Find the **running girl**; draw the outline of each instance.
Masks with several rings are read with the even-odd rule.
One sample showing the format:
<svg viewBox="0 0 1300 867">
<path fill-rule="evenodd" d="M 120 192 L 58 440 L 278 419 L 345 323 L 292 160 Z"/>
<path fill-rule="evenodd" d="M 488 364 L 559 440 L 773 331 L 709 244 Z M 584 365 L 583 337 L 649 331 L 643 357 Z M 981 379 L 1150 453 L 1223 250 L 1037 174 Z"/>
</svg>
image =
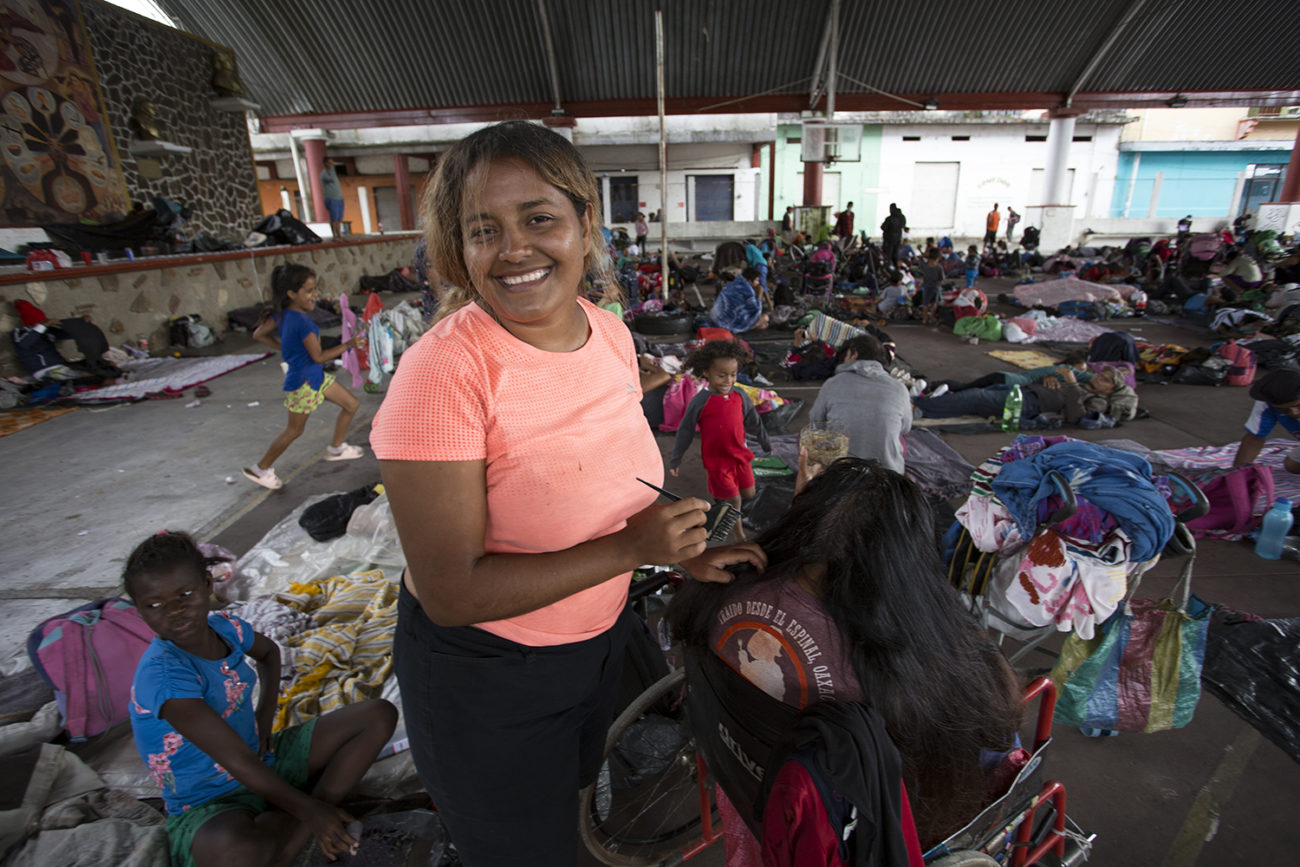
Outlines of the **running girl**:
<svg viewBox="0 0 1300 867">
<path fill-rule="evenodd" d="M 255 466 L 242 468 L 243 475 L 251 481 L 273 491 L 283 485 L 273 469 L 273 463 L 304 430 L 308 416 L 327 400 L 342 408 L 335 422 L 334 435 L 325 457 L 327 461 L 352 460 L 364 456 L 363 448 L 345 443 L 344 438 L 359 405 L 358 400 L 330 374 L 324 372 L 323 365 L 339 358 L 349 349 L 359 346 L 362 340 L 360 332 L 339 346 L 326 350 L 321 349 L 318 326 L 307 314 L 316 306 L 318 295 L 316 274 L 311 268 L 297 264 L 282 264 L 272 271 L 273 313 L 265 317 L 253 333 L 254 339 L 280 351 L 287 366 L 283 389 L 286 393 L 284 404 L 288 411 L 288 426 L 271 444 L 263 457 Z"/>
<path fill-rule="evenodd" d="M 746 359 L 746 351 L 737 343 L 725 340 L 708 341 L 685 359 L 685 365 L 693 374 L 704 378 L 708 384 L 690 402 L 678 430 L 669 466 L 670 475 L 677 477 L 679 464 L 693 441 L 697 424 L 700 432 L 702 456 L 710 495 L 739 509 L 743 500 L 755 496 L 755 483 L 751 465 L 754 455 L 745 445 L 746 427 L 753 429 L 765 450 L 771 452 L 766 431 L 749 396 L 735 387 L 740 362 Z M 743 530 L 738 522 L 737 533 L 743 539 Z"/>
<path fill-rule="evenodd" d="M 312 835 L 329 859 L 355 848 L 358 841 L 351 816 L 337 805 L 364 774 L 395 729 L 397 710 L 383 699 L 361 702 L 272 734 L 280 676 L 280 655 L 277 645 L 238 617 L 208 610 L 212 587 L 206 560 L 188 534 L 164 532 L 148 538 L 131 553 L 123 574 L 125 589 L 156 636 L 138 664 L 131 690 L 130 715 L 137 749 L 164 797 L 172 865 L 287 865 Z M 255 710 L 250 691 L 254 676 L 245 656 L 255 660 L 261 689 Z"/>
</svg>

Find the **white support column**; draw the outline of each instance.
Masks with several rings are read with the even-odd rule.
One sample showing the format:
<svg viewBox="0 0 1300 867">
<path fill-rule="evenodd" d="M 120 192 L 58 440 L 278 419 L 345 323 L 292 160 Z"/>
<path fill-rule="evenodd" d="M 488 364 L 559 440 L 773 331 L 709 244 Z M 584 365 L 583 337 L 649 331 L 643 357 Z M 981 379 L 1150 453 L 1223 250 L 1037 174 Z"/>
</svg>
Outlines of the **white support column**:
<svg viewBox="0 0 1300 867">
<path fill-rule="evenodd" d="M 372 225 L 369 190 L 368 186 L 358 186 L 357 191 L 362 219 L 363 234 L 372 234 Z"/>
<path fill-rule="evenodd" d="M 1044 205 L 1068 205 L 1072 203 L 1066 201 L 1069 153 L 1075 126 L 1075 117 L 1055 117 L 1050 120 L 1048 139 L 1048 158 L 1046 163 L 1043 192 L 1044 196 Z"/>
<path fill-rule="evenodd" d="M 301 212 L 297 217 L 304 223 L 313 222 L 312 211 L 311 190 L 304 177 L 297 140 L 291 131 L 288 137 L 289 148 L 297 182 L 300 199 L 302 205 Z"/>
<path fill-rule="evenodd" d="M 1072 203 L 1068 202 L 1069 155 L 1075 124 L 1075 113 L 1065 116 L 1051 116 L 1048 138 L 1048 155 L 1044 176 L 1040 249 L 1044 251 L 1053 252 L 1074 242 L 1074 211 Z"/>
</svg>

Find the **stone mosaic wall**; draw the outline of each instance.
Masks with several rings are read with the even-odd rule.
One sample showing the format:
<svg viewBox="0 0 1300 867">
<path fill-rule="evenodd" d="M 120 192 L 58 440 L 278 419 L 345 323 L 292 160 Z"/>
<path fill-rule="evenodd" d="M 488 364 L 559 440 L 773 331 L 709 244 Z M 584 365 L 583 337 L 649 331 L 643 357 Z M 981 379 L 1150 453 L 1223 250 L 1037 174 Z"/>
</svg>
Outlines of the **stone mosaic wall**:
<svg viewBox="0 0 1300 867">
<path fill-rule="evenodd" d="M 303 263 L 316 271 L 323 294 L 356 293 L 361 275 L 382 275 L 411 263 L 418 236 L 408 233 L 377 242 L 320 246 L 302 250 L 290 248 L 217 261 L 154 267 L 96 275 L 78 276 L 78 269 L 69 269 L 57 279 L 32 279 L 0 286 L 0 333 L 7 334 L 20 323 L 11 302 L 22 298 L 32 301 L 53 319 L 88 313 L 114 346 L 146 335 L 153 347 L 167 348 L 166 322 L 171 316 L 196 313 L 220 332 L 226 329 L 226 311 L 269 300 L 271 269 L 284 262 Z M 11 340 L 0 341 L 0 375 L 25 376 L 14 355 Z M 59 350 L 76 355 L 73 343 L 60 344 Z"/>
<path fill-rule="evenodd" d="M 241 239 L 263 216 L 244 113 L 218 111 L 211 106 L 214 45 L 97 0 L 80 0 L 86 28 L 130 199 L 147 203 L 151 196 L 161 196 L 191 207 L 195 212 L 185 227 L 190 235 L 202 230 L 225 239 Z M 164 140 L 193 148 L 191 154 L 157 156 L 161 178 L 145 178 L 137 159 L 128 152 L 131 139 L 130 115 L 136 98 L 152 99 L 158 110 L 157 117 Z"/>
</svg>

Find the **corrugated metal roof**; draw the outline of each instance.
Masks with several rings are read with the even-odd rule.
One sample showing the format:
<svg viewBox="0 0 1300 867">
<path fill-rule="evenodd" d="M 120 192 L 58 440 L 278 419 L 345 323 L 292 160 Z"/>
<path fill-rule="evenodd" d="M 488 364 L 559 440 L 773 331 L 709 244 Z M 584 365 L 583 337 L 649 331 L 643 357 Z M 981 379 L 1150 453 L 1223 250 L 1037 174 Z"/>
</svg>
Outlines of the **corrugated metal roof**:
<svg viewBox="0 0 1300 867">
<path fill-rule="evenodd" d="M 1045 107 L 1068 92 L 1130 8 L 1141 6 L 1081 85 L 1078 102 L 1087 104 L 1090 93 L 1300 91 L 1300 69 L 1294 46 L 1300 43 L 1300 21 L 1290 0 L 914 0 L 842 0 L 838 92 L 842 107 L 866 110 L 892 107 L 855 81 L 890 92 L 975 107 L 1033 103 Z M 265 115 L 318 115 L 479 106 L 518 106 L 522 115 L 554 101 L 537 0 L 484 0 L 465 4 L 416 0 L 157 0 L 182 28 L 235 49 L 246 90 Z M 655 97 L 654 9 L 664 8 L 667 94 L 680 110 L 698 110 L 713 103 L 766 94 L 729 105 L 727 111 L 805 109 L 830 0 L 545 0 L 552 31 L 561 100 L 606 114 L 644 113 Z"/>
</svg>

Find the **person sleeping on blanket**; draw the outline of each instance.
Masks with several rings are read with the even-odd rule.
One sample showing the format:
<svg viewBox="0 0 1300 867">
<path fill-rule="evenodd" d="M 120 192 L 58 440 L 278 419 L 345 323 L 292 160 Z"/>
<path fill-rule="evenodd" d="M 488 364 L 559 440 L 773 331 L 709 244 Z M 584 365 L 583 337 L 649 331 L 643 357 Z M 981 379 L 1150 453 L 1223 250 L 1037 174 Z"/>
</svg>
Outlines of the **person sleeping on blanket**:
<svg viewBox="0 0 1300 867">
<path fill-rule="evenodd" d="M 1116 421 L 1126 421 L 1136 417 L 1138 396 L 1132 388 L 1123 383 L 1123 374 L 1113 367 L 1098 372 L 1087 382 L 1081 384 L 1072 368 L 1064 366 L 1057 371 L 1062 381 L 1053 380 L 1021 386 L 1022 399 L 1021 420 L 1027 420 L 1044 413 L 1059 413 L 1067 424 L 1077 424 L 1093 413 L 1103 413 Z M 1002 383 L 914 399 L 914 405 L 922 418 L 948 418 L 969 415 L 1001 417 L 1008 396 L 1014 386 Z"/>
<path fill-rule="evenodd" d="M 959 382 L 955 380 L 942 380 L 933 383 L 930 396 L 939 396 L 949 391 L 954 392 L 994 385 L 1018 385 L 1025 386 L 1036 383 L 1042 384 L 1048 388 L 1059 388 L 1064 382 L 1066 372 L 1072 372 L 1077 382 L 1084 383 L 1090 382 L 1094 375 L 1087 367 L 1087 351 L 1079 351 L 1068 354 L 1060 363 L 1023 370 L 1011 371 L 996 371 L 967 382 Z"/>
</svg>

